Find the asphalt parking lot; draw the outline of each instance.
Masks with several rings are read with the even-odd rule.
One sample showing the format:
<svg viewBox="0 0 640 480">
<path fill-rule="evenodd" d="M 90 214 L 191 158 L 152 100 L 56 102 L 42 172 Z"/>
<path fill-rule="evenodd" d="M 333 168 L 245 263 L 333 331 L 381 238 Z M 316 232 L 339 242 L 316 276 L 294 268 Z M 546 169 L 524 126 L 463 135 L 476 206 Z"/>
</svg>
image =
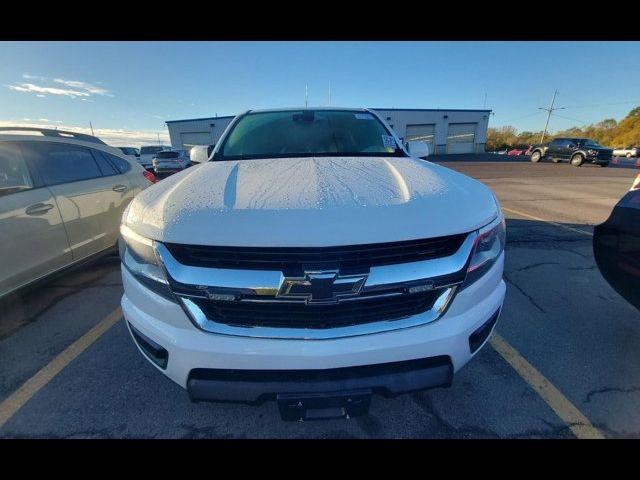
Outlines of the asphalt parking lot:
<svg viewBox="0 0 640 480">
<path fill-rule="evenodd" d="M 189 403 L 186 392 L 156 371 L 137 351 L 122 320 L 113 316 L 105 328 L 103 320 L 118 308 L 122 292 L 118 257 L 111 256 L 55 280 L 0 306 L 0 437 L 121 438 L 125 437 L 280 438 L 513 438 L 640 437 L 640 314 L 606 284 L 594 263 L 591 244 L 592 226 L 603 221 L 640 171 L 626 168 L 572 167 L 567 164 L 515 162 L 467 162 L 455 160 L 441 163 L 483 181 L 497 193 L 508 219 L 505 276 L 508 294 L 494 340 L 455 376 L 453 387 L 389 398 L 374 397 L 369 415 L 352 419 L 297 423 L 281 421 L 275 401 L 256 407 L 232 404 Z"/>
</svg>

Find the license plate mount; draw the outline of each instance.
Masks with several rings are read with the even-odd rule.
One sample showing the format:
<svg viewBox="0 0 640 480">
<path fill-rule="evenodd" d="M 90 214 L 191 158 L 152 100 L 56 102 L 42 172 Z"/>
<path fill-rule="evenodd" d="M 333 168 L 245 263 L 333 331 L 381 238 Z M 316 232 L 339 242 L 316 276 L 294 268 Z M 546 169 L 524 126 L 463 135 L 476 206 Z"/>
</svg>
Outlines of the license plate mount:
<svg viewBox="0 0 640 480">
<path fill-rule="evenodd" d="M 276 398 L 281 417 L 284 421 L 305 421 L 349 418 L 363 415 L 369 412 L 372 390 L 365 389 L 361 390 L 342 392 L 316 393 L 303 394 L 297 393 L 278 394 Z"/>
</svg>

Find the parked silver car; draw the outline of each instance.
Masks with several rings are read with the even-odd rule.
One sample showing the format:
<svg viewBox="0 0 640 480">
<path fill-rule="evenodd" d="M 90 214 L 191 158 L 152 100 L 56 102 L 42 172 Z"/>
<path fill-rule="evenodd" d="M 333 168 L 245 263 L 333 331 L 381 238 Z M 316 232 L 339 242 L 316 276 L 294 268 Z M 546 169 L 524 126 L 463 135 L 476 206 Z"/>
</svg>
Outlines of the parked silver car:
<svg viewBox="0 0 640 480">
<path fill-rule="evenodd" d="M 0 298 L 49 275 L 113 249 L 117 242 L 122 213 L 134 196 L 155 181 L 154 176 L 114 147 L 108 146 L 96 137 L 57 130 L 17 127 L 1 127 L 0 132 L 0 266 Z"/>
<path fill-rule="evenodd" d="M 614 148 L 613 152 L 613 156 L 624 157 L 630 158 L 633 157 L 638 157 L 640 154 L 640 147 L 636 146 L 628 146 L 623 148 Z"/>
</svg>

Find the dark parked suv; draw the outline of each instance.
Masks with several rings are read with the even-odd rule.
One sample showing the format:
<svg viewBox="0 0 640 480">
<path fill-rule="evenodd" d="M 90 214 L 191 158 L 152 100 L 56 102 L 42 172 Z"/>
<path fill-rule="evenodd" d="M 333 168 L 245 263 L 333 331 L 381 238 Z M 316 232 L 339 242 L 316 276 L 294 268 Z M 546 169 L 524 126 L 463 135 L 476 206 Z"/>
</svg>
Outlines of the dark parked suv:
<svg viewBox="0 0 640 480">
<path fill-rule="evenodd" d="M 543 144 L 533 145 L 531 149 L 531 162 L 537 162 L 546 158 L 550 159 L 554 162 L 568 161 L 575 166 L 579 166 L 586 162 L 598 164 L 604 167 L 608 165 L 612 157 L 613 149 L 599 145 L 596 141 L 586 138 L 557 138 L 548 144 Z"/>
</svg>

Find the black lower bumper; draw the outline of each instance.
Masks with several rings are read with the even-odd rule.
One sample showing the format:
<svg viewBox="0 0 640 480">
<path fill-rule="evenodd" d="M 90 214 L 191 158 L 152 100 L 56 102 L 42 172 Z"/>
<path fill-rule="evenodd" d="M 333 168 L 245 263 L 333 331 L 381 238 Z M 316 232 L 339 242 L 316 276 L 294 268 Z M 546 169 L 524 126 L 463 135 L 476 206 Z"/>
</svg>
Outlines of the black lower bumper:
<svg viewBox="0 0 640 480">
<path fill-rule="evenodd" d="M 368 408 L 368 401 L 365 397 L 374 393 L 386 396 L 394 396 L 398 394 L 438 387 L 447 387 L 451 385 L 453 374 L 453 366 L 448 355 L 422 359 L 380 364 L 319 370 L 241 370 L 219 369 L 195 369 L 191 371 L 187 383 L 187 390 L 191 401 L 216 401 L 258 404 L 266 400 L 277 399 L 282 412 L 283 406 L 288 405 L 294 410 L 297 404 L 305 409 L 314 409 L 323 404 L 342 410 L 342 417 L 350 414 L 354 416 L 364 408 L 365 413 Z M 292 418 L 284 419 L 305 418 L 299 411 L 291 412 Z"/>
</svg>

